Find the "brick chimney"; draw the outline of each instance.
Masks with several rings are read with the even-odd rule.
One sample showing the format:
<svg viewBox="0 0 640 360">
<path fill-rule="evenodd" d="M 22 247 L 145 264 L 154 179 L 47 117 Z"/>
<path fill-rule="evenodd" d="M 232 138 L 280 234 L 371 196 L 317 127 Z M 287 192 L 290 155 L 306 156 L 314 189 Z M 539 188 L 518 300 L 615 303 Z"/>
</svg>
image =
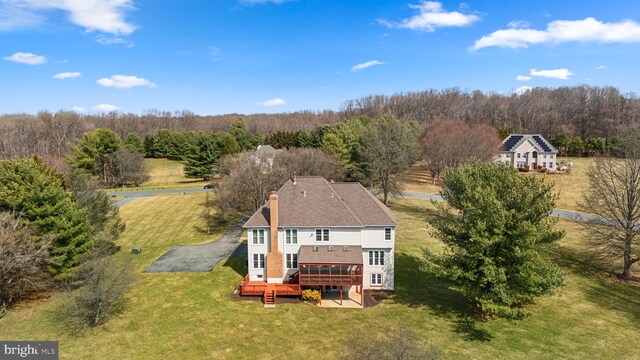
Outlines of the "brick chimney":
<svg viewBox="0 0 640 360">
<path fill-rule="evenodd" d="M 270 249 L 266 257 L 267 282 L 272 283 L 281 283 L 283 279 L 283 256 L 278 247 L 278 194 L 272 193 L 269 198 L 270 218 Z"/>
</svg>

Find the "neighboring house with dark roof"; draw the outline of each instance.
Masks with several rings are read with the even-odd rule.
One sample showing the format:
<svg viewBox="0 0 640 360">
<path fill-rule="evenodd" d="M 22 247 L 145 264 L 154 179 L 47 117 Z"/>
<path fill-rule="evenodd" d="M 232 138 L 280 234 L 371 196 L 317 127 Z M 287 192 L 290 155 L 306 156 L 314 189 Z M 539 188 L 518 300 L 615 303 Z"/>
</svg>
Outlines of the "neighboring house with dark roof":
<svg viewBox="0 0 640 360">
<path fill-rule="evenodd" d="M 557 167 L 557 156 L 558 150 L 539 134 L 511 134 L 502 142 L 500 152 L 495 162 L 508 164 L 516 168 L 522 168 L 528 165 L 530 169 L 537 169 L 546 168 L 555 170 Z"/>
<path fill-rule="evenodd" d="M 268 293 L 272 290 L 279 295 L 295 295 L 295 286 L 300 291 L 304 288 L 315 288 L 324 291 L 336 291 L 340 292 L 354 290 L 362 295 L 362 289 L 394 289 L 394 259 L 395 229 L 398 224 L 390 209 L 381 202 L 359 183 L 339 183 L 329 182 L 321 177 L 300 177 L 289 179 L 257 212 L 243 225 L 248 232 L 248 274 L 241 286 L 241 293 L 247 295 L 265 295 L 265 304 L 269 304 Z"/>
</svg>

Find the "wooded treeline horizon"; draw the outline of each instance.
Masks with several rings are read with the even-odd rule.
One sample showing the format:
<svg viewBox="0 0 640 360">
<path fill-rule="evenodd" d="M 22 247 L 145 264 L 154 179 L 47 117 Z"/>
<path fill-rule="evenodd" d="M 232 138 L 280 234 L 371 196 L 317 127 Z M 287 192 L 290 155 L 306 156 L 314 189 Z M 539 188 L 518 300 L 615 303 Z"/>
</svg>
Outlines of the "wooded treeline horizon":
<svg viewBox="0 0 640 360">
<path fill-rule="evenodd" d="M 0 115 L 0 159 L 38 156 L 53 164 L 60 162 L 70 150 L 70 145 L 76 143 L 85 132 L 98 128 L 111 129 L 123 138 L 130 133 L 136 133 L 142 137 L 154 135 L 161 129 L 176 131 L 224 131 L 239 118 L 244 119 L 248 131 L 266 136 L 279 131 L 311 131 L 321 126 L 337 123 L 356 116 L 365 116 L 373 119 L 388 115 L 394 116 L 403 121 L 414 121 L 424 126 L 441 119 L 460 121 L 470 124 L 484 124 L 495 128 L 502 133 L 539 133 L 547 138 L 563 135 L 585 138 L 592 137 L 608 138 L 621 135 L 625 128 L 640 123 L 640 100 L 634 93 L 624 94 L 614 87 L 593 87 L 582 85 L 573 87 L 545 88 L 534 88 L 522 94 L 503 95 L 478 91 L 464 91 L 457 88 L 401 93 L 390 95 L 372 95 L 346 101 L 339 110 L 305 111 L 271 114 L 251 114 L 197 115 L 187 110 L 175 112 L 150 110 L 140 115 L 130 113 L 80 114 L 68 111 L 51 112 L 45 111 L 34 114 L 10 114 Z"/>
</svg>

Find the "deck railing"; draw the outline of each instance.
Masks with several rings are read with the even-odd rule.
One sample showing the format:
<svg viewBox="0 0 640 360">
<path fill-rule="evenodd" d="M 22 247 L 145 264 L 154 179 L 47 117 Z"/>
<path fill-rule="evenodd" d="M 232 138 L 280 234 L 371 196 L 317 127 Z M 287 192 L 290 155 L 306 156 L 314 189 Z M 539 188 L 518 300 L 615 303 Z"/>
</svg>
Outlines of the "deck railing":
<svg viewBox="0 0 640 360">
<path fill-rule="evenodd" d="M 339 286 L 362 285 L 362 280 L 363 278 L 361 274 L 316 274 L 299 274 L 299 281 L 300 285 L 328 285 Z"/>
</svg>

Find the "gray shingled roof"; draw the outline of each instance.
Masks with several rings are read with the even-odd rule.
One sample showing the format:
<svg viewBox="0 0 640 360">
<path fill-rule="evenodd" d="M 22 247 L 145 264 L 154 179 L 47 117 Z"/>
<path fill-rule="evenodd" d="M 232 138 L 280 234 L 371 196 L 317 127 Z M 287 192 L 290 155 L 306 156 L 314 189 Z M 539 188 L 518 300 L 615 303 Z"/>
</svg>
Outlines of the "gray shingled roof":
<svg viewBox="0 0 640 360">
<path fill-rule="evenodd" d="M 389 209 L 358 183 L 330 183 L 321 177 L 301 177 L 296 178 L 296 185 L 290 179 L 278 190 L 279 220 L 279 227 L 352 227 L 375 226 L 396 226 L 397 222 Z M 269 203 L 268 201 L 245 223 L 244 227 L 266 227 L 270 226 Z"/>
<path fill-rule="evenodd" d="M 305 263 L 310 264 L 363 264 L 362 250 L 362 246 L 334 246 L 320 245 L 316 246 L 310 245 L 300 245 L 299 260 L 297 261 L 301 264 Z"/>
<path fill-rule="evenodd" d="M 544 152 L 551 153 L 557 153 L 558 151 L 552 144 L 539 134 L 510 134 L 507 138 L 503 140 L 502 144 L 502 151 L 507 152 L 512 152 L 523 143 L 528 140 L 532 141 L 535 144 Z"/>
</svg>

